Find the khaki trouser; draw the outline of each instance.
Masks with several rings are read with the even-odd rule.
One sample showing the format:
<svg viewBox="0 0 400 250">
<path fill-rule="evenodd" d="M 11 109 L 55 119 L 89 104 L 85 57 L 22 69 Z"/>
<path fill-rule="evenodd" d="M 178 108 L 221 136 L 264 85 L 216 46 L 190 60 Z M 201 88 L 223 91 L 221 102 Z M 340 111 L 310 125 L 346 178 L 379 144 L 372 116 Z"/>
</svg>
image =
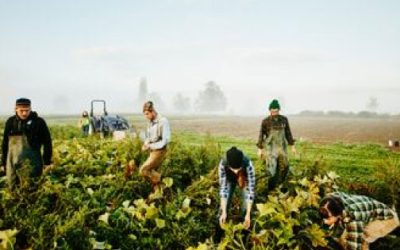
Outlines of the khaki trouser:
<svg viewBox="0 0 400 250">
<path fill-rule="evenodd" d="M 362 245 L 362 250 L 369 250 L 369 244 L 374 242 L 378 239 L 383 237 L 387 235 L 399 226 L 399 219 L 397 213 L 393 211 L 394 215 L 395 215 L 394 218 L 387 220 L 375 220 L 366 225 L 364 229 L 364 237 Z M 347 234 L 346 230 L 342 235 L 340 239 L 340 242 L 342 246 L 344 246 L 345 240 Z"/>
<path fill-rule="evenodd" d="M 7 159 L 6 168 L 6 174 L 9 187 L 12 191 L 20 181 L 17 175 L 22 175 L 28 180 L 31 178 L 39 177 L 42 173 L 43 166 L 40 151 L 34 150 L 31 148 L 27 140 L 26 136 L 9 136 L 9 143 Z"/>
<path fill-rule="evenodd" d="M 140 167 L 139 171 L 140 175 L 148 179 L 155 185 L 159 183 L 161 179 L 161 174 L 156 171 L 158 168 L 162 163 L 165 158 L 167 151 L 166 149 L 160 149 L 162 150 L 157 150 L 151 151 L 149 156 L 142 166 Z"/>
</svg>

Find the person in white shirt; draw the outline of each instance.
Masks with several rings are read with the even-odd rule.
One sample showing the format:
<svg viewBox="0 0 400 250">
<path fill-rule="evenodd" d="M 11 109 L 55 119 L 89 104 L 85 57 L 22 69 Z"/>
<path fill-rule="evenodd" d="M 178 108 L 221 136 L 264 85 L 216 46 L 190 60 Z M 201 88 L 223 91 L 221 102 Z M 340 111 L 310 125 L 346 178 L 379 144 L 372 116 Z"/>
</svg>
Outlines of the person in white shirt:
<svg viewBox="0 0 400 250">
<path fill-rule="evenodd" d="M 153 102 L 149 101 L 144 104 L 143 109 L 143 113 L 146 119 L 149 121 L 145 136 L 145 140 L 142 149 L 144 151 L 149 151 L 150 153 L 147 159 L 140 168 L 139 171 L 140 175 L 146 178 L 151 182 L 153 191 L 157 189 L 161 180 L 161 174 L 157 170 L 162 163 L 165 158 L 167 151 L 167 145 L 169 144 L 171 137 L 170 127 L 167 119 L 159 114 L 155 110 Z"/>
</svg>

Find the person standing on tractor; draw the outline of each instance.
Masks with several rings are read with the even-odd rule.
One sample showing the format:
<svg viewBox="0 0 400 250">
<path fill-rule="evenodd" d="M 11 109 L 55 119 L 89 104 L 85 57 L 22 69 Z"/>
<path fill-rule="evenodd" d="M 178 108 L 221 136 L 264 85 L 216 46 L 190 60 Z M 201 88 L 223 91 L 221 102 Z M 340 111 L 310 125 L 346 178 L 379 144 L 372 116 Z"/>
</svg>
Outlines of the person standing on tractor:
<svg viewBox="0 0 400 250">
<path fill-rule="evenodd" d="M 89 134 L 90 123 L 90 119 L 87 111 L 84 111 L 82 114 L 81 118 L 79 120 L 78 125 L 81 130 L 83 135 L 86 136 L 90 135 Z"/>
<path fill-rule="evenodd" d="M 221 226 L 226 222 L 227 216 L 227 212 L 229 209 L 232 201 L 232 197 L 236 186 L 239 186 L 242 194 L 242 202 L 241 211 L 244 218 L 244 225 L 245 229 L 249 229 L 251 224 L 251 211 L 255 194 L 255 188 L 256 180 L 254 167 L 248 157 L 244 156 L 243 152 L 235 147 L 231 147 L 226 153 L 226 157 L 220 162 L 218 170 L 219 176 L 219 192 L 221 200 L 220 205 L 219 222 Z"/>
<path fill-rule="evenodd" d="M 274 99 L 269 106 L 270 115 L 262 121 L 257 145 L 258 149 L 258 156 L 263 159 L 266 159 L 266 164 L 267 170 L 272 175 L 268 183 L 268 191 L 273 189 L 280 184 L 285 180 L 289 170 L 289 163 L 287 153 L 287 145 L 290 145 L 294 154 L 297 154 L 296 149 L 294 145 L 295 141 L 292 136 L 292 135 L 287 117 L 280 115 L 280 105 L 278 100 Z"/>
<path fill-rule="evenodd" d="M 139 171 L 140 175 L 144 177 L 150 181 L 152 185 L 152 190 L 155 191 L 159 188 L 159 184 L 161 180 L 161 174 L 156 171 L 162 163 L 165 158 L 167 151 L 167 146 L 170 142 L 171 138 L 170 126 L 168 120 L 157 112 L 154 107 L 153 102 L 149 101 L 144 104 L 143 109 L 143 113 L 145 117 L 149 122 L 146 130 L 144 143 L 142 147 L 142 151 L 149 151 L 149 156 L 140 168 Z"/>
<path fill-rule="evenodd" d="M 336 192 L 327 195 L 320 203 L 320 207 L 319 211 L 324 222 L 329 228 L 331 232 L 331 237 L 337 242 L 346 250 L 369 250 L 369 244 L 374 242 L 378 239 L 387 235 L 399 226 L 399 219 L 397 213 L 386 205 L 376 200 L 366 196 L 358 195 L 352 195 L 341 192 Z"/>
<path fill-rule="evenodd" d="M 19 182 L 18 173 L 20 169 L 26 166 L 25 163 L 29 161 L 28 170 L 29 177 L 34 178 L 41 176 L 43 169 L 43 164 L 46 168 L 51 165 L 52 153 L 52 142 L 50 133 L 46 123 L 36 112 L 31 111 L 31 100 L 24 98 L 16 99 L 16 114 L 8 119 L 5 125 L 2 144 L 2 153 L 1 164 L 5 169 L 8 183 L 10 190 L 13 190 Z M 43 146 L 43 156 L 41 152 Z"/>
</svg>

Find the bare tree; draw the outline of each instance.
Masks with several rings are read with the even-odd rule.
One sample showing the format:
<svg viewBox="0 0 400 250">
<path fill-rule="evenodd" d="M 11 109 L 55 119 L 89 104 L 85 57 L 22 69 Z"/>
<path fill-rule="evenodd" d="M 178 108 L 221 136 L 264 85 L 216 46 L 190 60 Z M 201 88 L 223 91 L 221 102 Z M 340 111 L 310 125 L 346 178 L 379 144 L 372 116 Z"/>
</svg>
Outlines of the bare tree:
<svg viewBox="0 0 400 250">
<path fill-rule="evenodd" d="M 370 97 L 368 101 L 366 106 L 367 110 L 374 111 L 376 111 L 378 109 L 379 105 L 378 101 L 376 97 Z"/>
<path fill-rule="evenodd" d="M 181 94 L 182 93 L 177 93 L 174 98 L 173 101 L 174 112 L 181 112 L 186 113 L 190 111 L 191 107 L 191 102 L 189 97 L 186 97 Z"/>
<path fill-rule="evenodd" d="M 213 81 L 210 81 L 205 84 L 205 89 L 199 92 L 198 99 L 197 97 L 196 104 L 196 109 L 202 112 L 214 112 L 225 111 L 227 107 L 227 100 L 224 93 L 223 92 L 219 86 Z"/>
</svg>

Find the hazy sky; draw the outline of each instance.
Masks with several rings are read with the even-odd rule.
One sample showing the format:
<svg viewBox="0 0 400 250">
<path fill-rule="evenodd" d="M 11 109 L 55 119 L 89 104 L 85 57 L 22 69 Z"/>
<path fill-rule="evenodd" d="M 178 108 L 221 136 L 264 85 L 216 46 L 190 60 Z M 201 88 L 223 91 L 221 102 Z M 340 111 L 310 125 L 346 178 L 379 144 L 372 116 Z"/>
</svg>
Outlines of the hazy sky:
<svg viewBox="0 0 400 250">
<path fill-rule="evenodd" d="M 124 1 L 66 1 L 0 1 L 0 114 L 12 113 L 15 98 L 22 96 L 30 97 L 34 103 L 34 108 L 42 113 L 78 113 L 89 106 L 91 98 L 104 98 L 108 101 L 110 110 L 125 112 L 134 111 L 137 97 L 139 80 L 143 75 L 147 78 L 150 91 L 158 92 L 166 104 L 170 106 L 172 98 L 178 91 L 194 99 L 207 81 L 213 80 L 219 84 L 228 97 L 230 113 L 264 113 L 271 98 L 279 98 L 284 104 L 284 113 L 293 113 L 304 109 L 357 111 L 365 109 L 369 97 L 377 97 L 379 102 L 378 112 L 400 113 L 400 1 L 337 0 L 331 1 L 204 0 Z"/>
</svg>

